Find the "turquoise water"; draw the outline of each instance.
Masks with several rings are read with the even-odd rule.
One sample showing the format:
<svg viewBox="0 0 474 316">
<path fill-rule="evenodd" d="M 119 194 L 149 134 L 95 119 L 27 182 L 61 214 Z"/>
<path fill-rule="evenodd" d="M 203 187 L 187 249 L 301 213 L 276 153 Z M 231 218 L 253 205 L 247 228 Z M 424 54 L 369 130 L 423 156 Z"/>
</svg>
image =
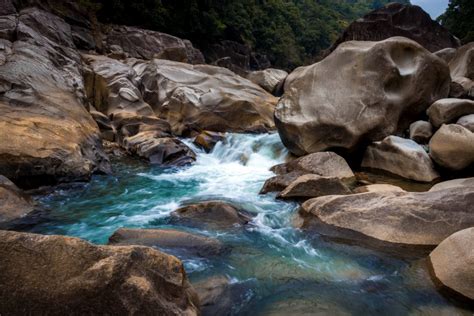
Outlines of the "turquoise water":
<svg viewBox="0 0 474 316">
<path fill-rule="evenodd" d="M 262 196 L 258 194 L 265 180 L 272 176 L 269 167 L 284 161 L 287 154 L 276 134 L 253 135 L 229 134 L 225 143 L 219 143 L 212 153 L 207 154 L 188 143 L 198 154 L 197 162 L 193 166 L 179 169 L 161 169 L 136 160 L 126 159 L 114 161 L 114 175 L 97 175 L 88 183 L 55 190 L 49 194 L 37 197 L 38 201 L 51 210 L 43 222 L 30 229 L 34 232 L 75 236 L 103 245 L 115 230 L 122 227 L 137 228 L 173 228 L 207 235 L 218 239 L 232 248 L 231 252 L 218 258 L 181 257 L 191 280 L 195 282 L 216 275 L 227 275 L 232 281 L 233 293 L 231 314 L 250 315 L 472 315 L 472 313 L 456 307 L 436 291 L 427 271 L 425 258 L 400 258 L 361 247 L 335 243 L 315 233 L 306 233 L 293 228 L 292 221 L 297 208 L 296 204 L 276 201 L 273 194 Z M 184 203 L 213 199 L 225 200 L 241 206 L 256 217 L 246 228 L 227 231 L 207 231 L 169 225 L 169 213 Z"/>
</svg>

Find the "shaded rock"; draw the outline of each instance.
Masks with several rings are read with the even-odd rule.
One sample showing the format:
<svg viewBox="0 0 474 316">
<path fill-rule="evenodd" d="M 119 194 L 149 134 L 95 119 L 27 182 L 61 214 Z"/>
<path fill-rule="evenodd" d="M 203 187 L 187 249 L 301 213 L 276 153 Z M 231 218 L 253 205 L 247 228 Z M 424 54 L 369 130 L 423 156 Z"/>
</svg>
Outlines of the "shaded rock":
<svg viewBox="0 0 474 316">
<path fill-rule="evenodd" d="M 430 155 L 436 163 L 443 167 L 454 170 L 461 170 L 470 166 L 474 161 L 474 133 L 459 125 L 453 124 L 448 125 L 443 125 L 434 135 L 431 140 L 429 145 L 430 149 Z"/>
<path fill-rule="evenodd" d="M 156 59 L 148 63 L 130 61 L 141 81 L 145 99 L 149 104 L 153 104 L 153 109 L 156 115 L 170 123 L 173 132 L 177 135 L 189 134 L 193 131 L 238 132 L 264 132 L 274 129 L 273 112 L 277 99 L 258 86 L 224 68 L 206 65 L 192 65 Z"/>
<path fill-rule="evenodd" d="M 109 244 L 116 245 L 141 245 L 151 247 L 156 247 L 167 251 L 178 256 L 183 255 L 189 255 L 203 257 L 217 256 L 227 252 L 228 248 L 218 241 L 218 240 L 203 236 L 175 230 L 167 229 L 129 229 L 121 228 L 115 232 L 109 239 Z"/>
<path fill-rule="evenodd" d="M 111 142 L 115 141 L 116 137 L 116 133 L 115 129 L 110 120 L 107 116 L 100 112 L 94 111 L 90 111 L 90 113 L 92 117 L 96 122 L 101 132 L 101 136 L 103 140 L 106 140 Z"/>
<path fill-rule="evenodd" d="M 474 41 L 461 47 L 457 50 L 456 54 L 450 62 L 449 66 L 453 82 L 457 83 L 464 88 L 464 95 L 474 99 Z"/>
<path fill-rule="evenodd" d="M 402 36 L 413 40 L 433 53 L 445 48 L 455 48 L 460 46 L 460 42 L 457 38 L 450 34 L 448 30 L 437 22 L 431 19 L 430 15 L 424 11 L 421 7 L 414 5 L 395 3 L 391 3 L 381 8 L 373 11 L 351 23 L 341 36 L 332 46 L 328 51 L 333 51 L 339 45 L 344 42 L 353 40 L 362 41 L 379 41 L 396 36 Z"/>
<path fill-rule="evenodd" d="M 251 219 L 248 213 L 228 203 L 220 201 L 208 201 L 184 206 L 171 213 L 171 221 L 175 223 L 183 224 L 192 226 L 209 228 L 214 229 L 227 229 L 244 225 L 248 223 Z"/>
<path fill-rule="evenodd" d="M 5 314 L 37 314 L 60 315 L 86 314 L 147 315 L 198 315 L 199 301 L 187 278 L 181 262 L 174 257 L 147 247 L 127 247 L 95 246 L 79 239 L 61 236 L 48 236 L 4 231 L 0 231 L 0 252 L 2 259 L 0 263 L 0 313 Z"/>
<path fill-rule="evenodd" d="M 134 27 L 113 25 L 108 25 L 103 27 L 105 47 L 106 51 L 113 52 L 116 46 L 120 47 L 125 56 L 130 57 L 149 60 L 154 58 L 165 59 L 194 64 L 200 64 L 205 63 L 203 55 L 198 49 L 194 48 L 190 41 L 181 39 L 171 35 L 154 31 L 142 29 Z"/>
<path fill-rule="evenodd" d="M 371 144 L 366 151 L 361 165 L 362 167 L 383 170 L 405 178 L 422 182 L 430 182 L 440 177 L 436 171 L 429 155 L 422 147 L 412 140 L 404 139 L 397 136 L 389 136 L 382 141 Z"/>
<path fill-rule="evenodd" d="M 442 59 L 448 64 L 453 59 L 456 54 L 457 50 L 456 48 L 445 48 L 438 51 L 434 52 L 434 54 Z"/>
<path fill-rule="evenodd" d="M 371 184 L 373 185 L 368 185 L 359 187 L 353 190 L 354 193 L 364 193 L 383 192 L 404 192 L 406 191 L 397 186 L 388 184 Z"/>
<path fill-rule="evenodd" d="M 455 122 L 459 118 L 466 115 L 474 114 L 474 101 L 463 99 L 442 99 L 437 101 L 431 105 L 427 111 L 430 121 L 434 127 L 439 128 L 443 124 L 447 124 Z"/>
<path fill-rule="evenodd" d="M 101 145 L 99 130 L 84 106 L 84 87 L 81 71 L 80 58 L 74 46 L 69 25 L 59 18 L 47 12 L 32 8 L 21 12 L 16 21 L 16 35 L 12 44 L 12 52 L 4 64 L 0 66 L 0 157 L 0 172 L 17 184 L 26 187 L 31 187 L 63 181 L 86 179 L 94 172 L 109 172 L 109 164 Z"/>
<path fill-rule="evenodd" d="M 430 122 L 424 121 L 417 121 L 413 123 L 412 123 L 409 128 L 409 133 L 410 139 L 411 139 L 420 144 L 424 144 L 428 143 L 433 134 L 433 127 Z"/>
<path fill-rule="evenodd" d="M 247 75 L 247 79 L 258 85 L 264 89 L 268 92 L 276 95 L 280 95 L 283 91 L 283 85 L 285 80 L 288 75 L 288 73 L 284 70 L 268 68 L 268 69 L 257 71 L 251 72 Z"/>
<path fill-rule="evenodd" d="M 0 227 L 4 227 L 9 223 L 24 216 L 33 211 L 34 211 L 35 207 L 34 202 L 25 194 L 12 182 L 5 177 L 0 175 Z"/>
<path fill-rule="evenodd" d="M 150 163 L 165 166 L 183 166 L 193 163 L 196 159 L 196 155 L 189 147 L 179 140 L 175 138 L 162 138 L 159 132 L 153 131 L 144 131 L 132 136 L 124 138 L 123 143 L 123 147 L 130 153 L 146 159 L 150 161 Z"/>
<path fill-rule="evenodd" d="M 308 199 L 310 198 L 328 195 L 337 195 L 350 194 L 351 192 L 349 188 L 338 178 L 324 177 L 313 174 L 308 174 L 299 177 L 288 185 L 283 191 L 279 193 L 277 197 L 283 199 Z"/>
<path fill-rule="evenodd" d="M 414 42 L 405 38 L 395 37 L 379 42 L 359 42 L 355 41 L 343 43 L 329 56 L 320 62 L 307 67 L 299 68 L 289 75 L 285 84 L 285 93 L 278 103 L 275 112 L 275 123 L 284 144 L 293 154 L 300 155 L 335 148 L 355 150 L 362 141 L 378 141 L 394 133 L 403 131 L 435 101 L 448 95 L 450 82 L 449 71 L 445 63 Z M 339 70 L 334 75 L 334 68 Z"/>
<path fill-rule="evenodd" d="M 341 179 L 351 178 L 355 177 L 351 169 L 345 160 L 340 156 L 332 152 L 318 152 L 301 157 L 292 161 L 274 166 L 270 170 L 279 175 L 295 172 L 300 172 L 303 174 L 314 174 L 326 177 L 333 177 Z"/>
<path fill-rule="evenodd" d="M 375 239 L 396 244 L 404 244 L 414 246 L 435 246 L 454 232 L 474 226 L 474 214 L 471 207 L 474 202 L 474 190 L 470 188 L 454 188 L 432 192 L 417 193 L 405 192 L 379 192 L 348 195 L 342 196 L 327 196 L 308 200 L 302 205 L 301 212 L 306 217 L 304 221 L 310 221 L 313 216 L 322 223 L 346 230 L 360 233 L 360 239 Z"/>
<path fill-rule="evenodd" d="M 460 118 L 459 119 L 456 124 L 462 126 L 467 129 L 474 133 L 474 114 L 472 114 L 470 115 L 464 116 Z"/>
<path fill-rule="evenodd" d="M 287 173 L 275 176 L 265 181 L 265 182 L 259 194 L 264 194 L 272 192 L 279 192 L 283 190 L 299 177 L 305 174 L 304 172 L 300 171 L 296 171 L 288 173 Z"/>
<path fill-rule="evenodd" d="M 465 178 L 463 179 L 458 179 L 441 182 L 433 186 L 429 191 L 438 191 L 452 188 L 461 187 L 470 187 L 474 188 L 474 178 Z"/>
<path fill-rule="evenodd" d="M 468 95 L 469 91 L 465 90 L 465 89 L 460 83 L 456 82 L 452 81 L 454 82 L 451 82 L 450 87 L 449 98 L 467 99 L 471 98 L 471 99 L 473 98 Z"/>
<path fill-rule="evenodd" d="M 208 153 L 212 151 L 216 144 L 221 141 L 225 140 L 225 137 L 223 133 L 214 132 L 208 131 L 204 131 L 202 132 L 196 136 L 193 142 L 195 145 L 203 149 Z"/>
<path fill-rule="evenodd" d="M 434 277 L 438 281 L 445 287 L 454 292 L 461 295 L 474 302 L 474 271 L 472 267 L 474 266 L 474 226 L 473 227 L 457 232 L 450 236 L 438 245 L 429 256 Z"/>
</svg>

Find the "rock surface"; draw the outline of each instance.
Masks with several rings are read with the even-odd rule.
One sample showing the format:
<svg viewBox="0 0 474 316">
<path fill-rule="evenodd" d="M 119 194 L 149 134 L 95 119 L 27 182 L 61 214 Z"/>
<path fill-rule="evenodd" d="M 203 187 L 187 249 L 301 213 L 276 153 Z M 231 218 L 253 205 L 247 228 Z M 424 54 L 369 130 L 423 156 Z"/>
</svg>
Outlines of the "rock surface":
<svg viewBox="0 0 474 316">
<path fill-rule="evenodd" d="M 430 121 L 434 127 L 439 128 L 443 124 L 447 124 L 455 122 L 456 120 L 465 115 L 474 114 L 474 101 L 463 99 L 458 99 L 451 98 L 447 99 L 442 99 L 437 101 L 432 105 L 431 105 L 427 111 Z"/>
<path fill-rule="evenodd" d="M 403 131 L 435 101 L 448 95 L 450 82 L 449 70 L 445 63 L 414 42 L 403 37 L 395 37 L 379 42 L 361 42 L 355 41 L 343 43 L 329 56 L 320 62 L 307 67 L 299 68 L 289 75 L 285 84 L 285 93 L 278 103 L 275 113 L 275 123 L 284 144 L 293 153 L 300 156 L 305 154 L 333 148 L 355 150 L 362 141 L 378 141 L 394 133 Z M 338 69 L 336 74 L 333 69 Z"/>
<path fill-rule="evenodd" d="M 409 133 L 410 139 L 411 139 L 420 144 L 424 144 L 428 143 L 433 134 L 433 127 L 430 122 L 424 121 L 417 121 L 413 123 L 412 123 L 409 128 Z"/>
<path fill-rule="evenodd" d="M 248 223 L 251 219 L 250 216 L 234 206 L 225 202 L 219 201 L 208 201 L 184 206 L 171 213 L 171 221 L 174 222 L 187 225 L 207 228 L 216 229 L 227 229 L 244 225 Z"/>
<path fill-rule="evenodd" d="M 224 254 L 228 249 L 221 243 L 218 240 L 203 236 L 170 229 L 127 229 L 123 228 L 116 231 L 109 239 L 109 244 L 116 245 L 139 245 L 159 248 L 178 256 L 197 256 L 206 258 L 212 256 Z"/>
<path fill-rule="evenodd" d="M 290 183 L 283 191 L 279 193 L 277 197 L 283 199 L 306 199 L 328 195 L 342 195 L 351 193 L 350 189 L 338 178 L 324 177 L 313 174 L 308 174 L 299 177 Z"/>
<path fill-rule="evenodd" d="M 132 247 L 95 246 L 79 239 L 60 236 L 48 236 L 4 231 L 0 231 L 0 298 L 0 313 L 7 315 L 36 314 L 61 315 L 94 314 L 139 315 L 198 315 L 199 301 L 187 278 L 182 263 L 174 257 L 147 247 Z"/>
<path fill-rule="evenodd" d="M 282 93 L 284 82 L 288 74 L 286 71 L 278 69 L 268 68 L 268 69 L 257 71 L 252 72 L 247 75 L 247 79 L 258 85 L 264 89 L 268 92 L 273 94 L 278 95 Z"/>
<path fill-rule="evenodd" d="M 465 116 L 464 116 L 460 118 L 459 119 L 456 123 L 458 125 L 462 126 L 467 129 L 474 133 L 474 114 L 469 115 Z"/>
<path fill-rule="evenodd" d="M 401 138 L 397 136 L 389 136 L 382 141 L 371 144 L 366 151 L 361 166 L 367 168 L 377 169 L 387 171 L 391 173 L 405 178 L 422 182 L 431 182 L 440 177 L 434 168 L 433 162 L 428 154 L 422 147 L 412 140 Z"/>
<path fill-rule="evenodd" d="M 354 193 L 364 193 L 383 192 L 404 192 L 406 191 L 397 186 L 388 184 L 371 184 L 373 185 L 368 185 L 359 187 L 353 190 Z"/>
<path fill-rule="evenodd" d="M 221 133 L 214 132 L 208 131 L 204 131 L 195 137 L 195 138 L 193 142 L 195 145 L 203 149 L 208 153 L 212 151 L 216 144 L 221 141 L 225 140 L 225 134 Z"/>
<path fill-rule="evenodd" d="M 286 173 L 279 175 L 277 175 L 273 177 L 266 180 L 260 192 L 260 194 L 266 194 L 272 192 L 278 192 L 282 191 L 294 181 L 299 177 L 306 174 L 305 172 L 299 171 L 293 171 L 295 172 Z"/>
<path fill-rule="evenodd" d="M 434 161 L 443 167 L 453 170 L 462 170 L 474 163 L 474 133 L 459 125 L 455 124 L 451 124 L 449 125 L 444 125 L 435 133 L 430 142 L 430 155 Z"/>
<path fill-rule="evenodd" d="M 452 80 L 456 83 L 463 87 L 464 91 L 463 94 L 471 98 L 474 98 L 474 41 L 459 48 L 453 58 L 449 63 Z"/>
<path fill-rule="evenodd" d="M 80 58 L 73 43 L 70 26 L 60 18 L 49 13 L 35 8 L 22 10 L 18 16 L 5 16 L 13 22 L 11 33 L 2 34 L 0 54 L 7 57 L 0 64 L 0 173 L 6 176 L 16 183 L 26 187 L 32 187 L 42 184 L 87 178 L 95 171 L 109 171 L 108 162 L 101 145 L 99 130 L 84 106 L 84 85 L 82 80 Z"/>
<path fill-rule="evenodd" d="M 474 226 L 473 227 L 457 232 L 450 236 L 438 245 L 435 250 L 431 253 L 429 257 L 435 279 L 439 281 L 442 285 L 474 302 L 474 272 L 473 268 L 474 264 Z"/>
<path fill-rule="evenodd" d="M 6 226 L 9 223 L 24 216 L 33 211 L 34 211 L 35 207 L 34 202 L 25 194 L 13 183 L 5 177 L 0 175 L 0 227 Z"/>
<path fill-rule="evenodd" d="M 454 48 L 459 47 L 460 42 L 457 38 L 450 34 L 448 30 L 432 19 L 420 6 L 391 3 L 383 7 L 373 11 L 361 18 L 351 23 L 338 40 L 333 45 L 330 49 L 331 52 L 340 44 L 344 42 L 353 40 L 364 41 L 378 41 L 397 36 L 402 36 L 414 40 L 433 53 L 445 48 Z"/>
<path fill-rule="evenodd" d="M 474 188 L 474 178 L 465 178 L 463 179 L 458 179 L 441 182 L 433 186 L 429 191 L 434 192 L 432 191 L 437 191 L 458 187 L 462 187 L 460 188 L 466 187 L 470 187 Z"/>
<path fill-rule="evenodd" d="M 447 237 L 457 231 L 474 226 L 474 214 L 471 210 L 474 202 L 474 190 L 468 187 L 464 188 L 458 187 L 439 191 L 421 193 L 401 192 L 381 192 L 367 193 L 339 196 L 327 196 L 308 200 L 302 205 L 301 212 L 305 217 L 306 221 L 314 217 L 323 223 L 346 230 L 354 231 L 362 234 L 362 236 L 374 238 L 385 242 L 415 246 L 436 246 Z"/>
</svg>

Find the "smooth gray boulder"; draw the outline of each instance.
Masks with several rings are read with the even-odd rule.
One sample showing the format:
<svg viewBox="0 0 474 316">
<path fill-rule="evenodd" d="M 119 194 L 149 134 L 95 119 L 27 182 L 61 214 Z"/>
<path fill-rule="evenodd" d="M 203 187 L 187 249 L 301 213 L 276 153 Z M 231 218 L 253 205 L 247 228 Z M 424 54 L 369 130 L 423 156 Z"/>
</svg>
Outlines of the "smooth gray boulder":
<svg viewBox="0 0 474 316">
<path fill-rule="evenodd" d="M 277 198 L 284 199 L 302 199 L 306 200 L 311 198 L 328 195 L 336 195 L 351 194 L 350 190 L 340 179 L 331 177 L 324 177 L 313 174 L 307 174 L 297 178 L 293 181 L 282 191 L 278 194 Z"/>
<path fill-rule="evenodd" d="M 459 125 L 455 124 L 451 124 L 449 125 L 443 125 L 434 135 L 431 139 L 429 146 L 430 148 L 430 155 L 436 163 L 443 167 L 454 170 L 462 170 L 474 163 L 474 133 Z"/>
<path fill-rule="evenodd" d="M 434 54 L 442 59 L 448 64 L 454 57 L 456 55 L 457 49 L 452 47 L 448 47 L 435 52 L 434 53 Z"/>
<path fill-rule="evenodd" d="M 409 128 L 409 133 L 410 139 L 411 139 L 420 144 L 424 144 L 428 143 L 433 134 L 433 127 L 431 123 L 426 121 L 417 121 L 413 123 L 412 123 Z"/>
<path fill-rule="evenodd" d="M 382 141 L 371 144 L 366 151 L 361 166 L 365 168 L 369 168 L 383 170 L 405 178 L 422 182 L 431 182 L 441 176 L 434 170 L 434 165 L 429 155 L 422 147 L 412 140 L 401 138 L 397 136 L 389 136 Z"/>
<path fill-rule="evenodd" d="M 284 82 L 288 74 L 286 71 L 278 69 L 268 68 L 268 69 L 250 72 L 247 76 L 247 79 L 260 86 L 268 92 L 278 96 L 282 91 Z"/>
<path fill-rule="evenodd" d="M 443 286 L 453 291 L 474 302 L 474 239 L 474 227 L 457 232 L 447 238 L 436 247 L 431 253 L 429 257 L 434 278 Z"/>
<path fill-rule="evenodd" d="M 463 99 L 447 98 L 449 99 L 441 99 L 433 103 L 427 111 L 430 121 L 434 127 L 439 128 L 443 124 L 447 124 L 455 122 L 456 120 L 465 115 L 474 114 L 474 101 Z"/>
<path fill-rule="evenodd" d="M 336 196 L 325 196 L 306 201 L 300 210 L 306 223 L 314 217 L 323 223 L 345 230 L 354 231 L 371 238 L 390 243 L 417 246 L 436 246 L 450 235 L 460 230 L 474 226 L 474 212 L 472 212 L 472 206 L 474 202 L 474 191 L 472 187 L 458 187 L 438 191 L 418 193 L 406 192 L 378 192 Z"/>
<path fill-rule="evenodd" d="M 457 124 L 464 127 L 472 132 L 474 132 L 474 114 L 469 115 L 465 116 L 464 116 L 460 118 L 459 119 L 456 123 Z"/>
<path fill-rule="evenodd" d="M 474 98 L 474 42 L 471 42 L 457 49 L 457 51 L 455 55 L 449 63 L 450 72 L 453 81 L 461 86 L 464 90 L 463 96 L 464 95 L 470 98 Z"/>
<path fill-rule="evenodd" d="M 472 187 L 474 190 L 474 178 L 465 178 L 461 179 L 457 179 L 446 181 L 441 182 L 433 186 L 429 191 L 434 192 L 432 191 L 437 191 L 451 188 L 460 187 Z"/>
<path fill-rule="evenodd" d="M 299 156 L 333 148 L 355 150 L 362 141 L 378 141 L 390 135 L 403 131 L 433 103 L 437 100 L 448 96 L 450 83 L 449 70 L 446 63 L 426 50 L 414 41 L 399 36 L 378 42 L 363 42 L 353 41 L 343 43 L 330 55 L 320 62 L 307 67 L 298 68 L 288 76 L 285 85 L 285 93 L 279 102 L 275 111 L 275 123 L 284 144 L 292 153 Z"/>
</svg>

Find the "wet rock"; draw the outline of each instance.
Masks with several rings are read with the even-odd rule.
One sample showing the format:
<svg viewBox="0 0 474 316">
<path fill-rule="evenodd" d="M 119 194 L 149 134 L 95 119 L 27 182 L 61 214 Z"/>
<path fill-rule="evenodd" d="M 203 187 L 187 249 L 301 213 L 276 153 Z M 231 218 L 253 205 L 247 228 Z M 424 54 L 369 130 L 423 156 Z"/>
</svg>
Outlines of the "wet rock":
<svg viewBox="0 0 474 316">
<path fill-rule="evenodd" d="M 208 131 L 205 131 L 200 133 L 200 134 L 196 136 L 193 142 L 195 145 L 203 149 L 208 153 L 212 151 L 216 144 L 221 141 L 225 140 L 225 137 L 223 133 L 220 133 Z"/>
<path fill-rule="evenodd" d="M 474 188 L 474 178 L 465 178 L 463 179 L 458 179 L 441 182 L 433 186 L 429 191 L 438 191 L 452 188 L 461 187 L 470 187 Z"/>
<path fill-rule="evenodd" d="M 337 195 L 350 194 L 351 192 L 349 188 L 338 178 L 324 177 L 313 174 L 308 174 L 299 177 L 288 185 L 283 191 L 279 193 L 277 197 L 283 199 L 306 199 L 328 195 Z"/>
<path fill-rule="evenodd" d="M 470 166 L 474 161 L 474 133 L 459 125 L 455 124 L 448 125 L 444 125 L 435 133 L 430 142 L 430 155 L 435 162 L 441 166 L 453 170 L 462 170 Z"/>
<path fill-rule="evenodd" d="M 15 184 L 5 177 L 0 175 L 0 227 L 6 227 L 10 223 L 15 220 L 20 218 L 34 211 L 35 207 L 34 203 L 31 198 L 30 198 L 19 189 Z"/>
<path fill-rule="evenodd" d="M 15 35 L 11 54 L 6 62 L 0 66 L 0 77 L 2 97 L 0 101 L 0 172 L 16 183 L 24 187 L 31 187 L 58 182 L 89 178 L 93 172 L 108 172 L 110 167 L 101 145 L 99 130 L 84 106 L 84 87 L 81 71 L 80 58 L 74 46 L 69 25 L 58 17 L 34 7 L 20 12 L 19 16 L 15 18 Z"/>
<path fill-rule="evenodd" d="M 171 221 L 175 223 L 199 227 L 215 229 L 228 229 L 245 225 L 251 220 L 251 218 L 248 213 L 228 203 L 220 201 L 208 201 L 184 206 L 171 213 Z"/>
<path fill-rule="evenodd" d="M 473 227 L 457 232 L 450 236 L 438 245 L 434 251 L 429 256 L 434 277 L 438 281 L 445 287 L 454 292 L 461 295 L 469 300 L 474 301 L 474 271 L 472 268 L 474 265 L 474 235 L 474 226 Z"/>
<path fill-rule="evenodd" d="M 383 192 L 404 192 L 406 191 L 397 186 L 388 184 L 371 184 L 373 185 L 368 185 L 359 187 L 353 190 L 354 193 L 364 193 Z"/>
<path fill-rule="evenodd" d="M 278 192 L 282 191 L 294 181 L 299 177 L 305 174 L 304 172 L 299 171 L 296 171 L 292 172 L 275 176 L 267 180 L 266 181 L 260 192 L 260 194 L 266 194 L 272 192 Z"/>
<path fill-rule="evenodd" d="M 456 124 L 464 127 L 474 133 L 474 114 L 469 115 L 465 116 L 464 116 L 460 118 L 459 119 Z"/>
<path fill-rule="evenodd" d="M 160 132 L 152 131 L 144 131 L 132 136 L 124 138 L 123 143 L 123 147 L 130 153 L 146 159 L 151 163 L 163 166 L 183 166 L 191 164 L 196 160 L 196 155 L 189 147 L 179 140 L 175 138 L 162 138 Z"/>
<path fill-rule="evenodd" d="M 286 71 L 278 69 L 268 68 L 268 69 L 257 71 L 251 72 L 247 75 L 247 79 L 258 85 L 264 89 L 268 92 L 276 95 L 280 95 L 283 91 L 283 85 L 285 80 L 288 75 Z"/>
<path fill-rule="evenodd" d="M 448 30 L 435 21 L 419 6 L 396 3 L 391 3 L 383 7 L 369 13 L 362 18 L 358 19 L 349 25 L 342 35 L 333 45 L 329 51 L 333 51 L 339 45 L 344 42 L 353 40 L 362 41 L 378 41 L 397 36 L 402 36 L 414 40 L 431 52 L 436 52 L 442 49 L 447 48 L 459 47 L 460 42 L 457 38 L 450 34 Z"/>
<path fill-rule="evenodd" d="M 474 201 L 474 189 L 458 187 L 439 191 L 419 193 L 403 192 L 381 192 L 367 193 L 339 196 L 326 196 L 309 200 L 304 203 L 300 211 L 305 218 L 306 222 L 310 221 L 313 217 L 325 224 L 341 229 L 359 233 L 362 240 L 376 239 L 385 242 L 415 246 L 435 246 L 454 232 L 474 226 L 474 214 L 471 210 L 471 206 Z"/>
<path fill-rule="evenodd" d="M 200 235 L 169 229 L 129 229 L 121 228 L 115 232 L 109 239 L 109 244 L 114 245 L 140 245 L 159 248 L 178 256 L 197 256 L 205 258 L 225 254 L 229 249 L 217 240 Z"/>
<path fill-rule="evenodd" d="M 77 314 L 107 314 L 128 315 L 132 314 L 149 315 L 198 315 L 199 301 L 187 278 L 181 262 L 174 257 L 147 247 L 128 247 L 95 246 L 79 239 L 61 236 L 48 236 L 4 231 L 0 231 L 0 252 L 2 259 L 0 263 L 0 314 L 30 314 L 66 315 Z"/>
<path fill-rule="evenodd" d="M 409 130 L 410 139 L 411 139 L 420 144 L 424 144 L 428 143 L 433 134 L 433 127 L 430 122 L 424 121 L 416 121 L 410 125 Z"/>
<path fill-rule="evenodd" d="M 434 127 L 439 128 L 443 124 L 447 124 L 455 122 L 456 120 L 465 115 L 474 114 L 474 101 L 463 99 L 442 99 L 435 102 L 427 111 L 430 121 Z"/>
<path fill-rule="evenodd" d="M 105 47 L 106 51 L 113 52 L 115 47 L 120 47 L 125 56 L 130 57 L 149 60 L 154 58 L 165 59 L 194 64 L 200 64 L 205 63 L 203 55 L 198 49 L 194 48 L 190 41 L 181 39 L 171 35 L 154 31 L 133 27 L 113 25 L 108 25 L 103 27 Z"/>
<path fill-rule="evenodd" d="M 300 172 L 303 174 L 314 174 L 326 177 L 333 177 L 341 179 L 349 179 L 354 177 L 354 174 L 344 158 L 332 152 L 318 152 L 301 157 L 290 162 L 274 166 L 270 169 L 278 175 L 288 174 L 294 172 Z"/>
<path fill-rule="evenodd" d="M 309 153 L 335 148 L 355 150 L 362 141 L 378 141 L 397 132 L 402 132 L 433 103 L 438 99 L 447 97 L 450 83 L 449 70 L 444 62 L 431 54 L 413 41 L 400 37 L 395 37 L 379 42 L 359 42 L 355 41 L 343 43 L 330 55 L 320 62 L 307 67 L 298 68 L 287 77 L 285 85 L 285 93 L 278 103 L 275 113 L 275 123 L 284 144 L 293 153 L 300 156 Z M 336 77 L 333 69 L 338 69 Z"/>
<path fill-rule="evenodd" d="M 391 173 L 405 178 L 422 182 L 430 182 L 440 177 L 439 174 L 435 171 L 433 163 L 429 155 L 422 147 L 412 140 L 405 139 L 395 136 L 389 136 L 382 141 L 371 144 L 366 151 L 361 166 L 367 168 L 377 169 L 387 171 Z"/>
<path fill-rule="evenodd" d="M 468 96 L 466 97 L 474 98 L 474 41 L 461 47 L 457 50 L 456 54 L 450 62 L 449 64 L 452 80 L 456 83 L 463 87 L 464 91 L 463 95 Z"/>
</svg>

